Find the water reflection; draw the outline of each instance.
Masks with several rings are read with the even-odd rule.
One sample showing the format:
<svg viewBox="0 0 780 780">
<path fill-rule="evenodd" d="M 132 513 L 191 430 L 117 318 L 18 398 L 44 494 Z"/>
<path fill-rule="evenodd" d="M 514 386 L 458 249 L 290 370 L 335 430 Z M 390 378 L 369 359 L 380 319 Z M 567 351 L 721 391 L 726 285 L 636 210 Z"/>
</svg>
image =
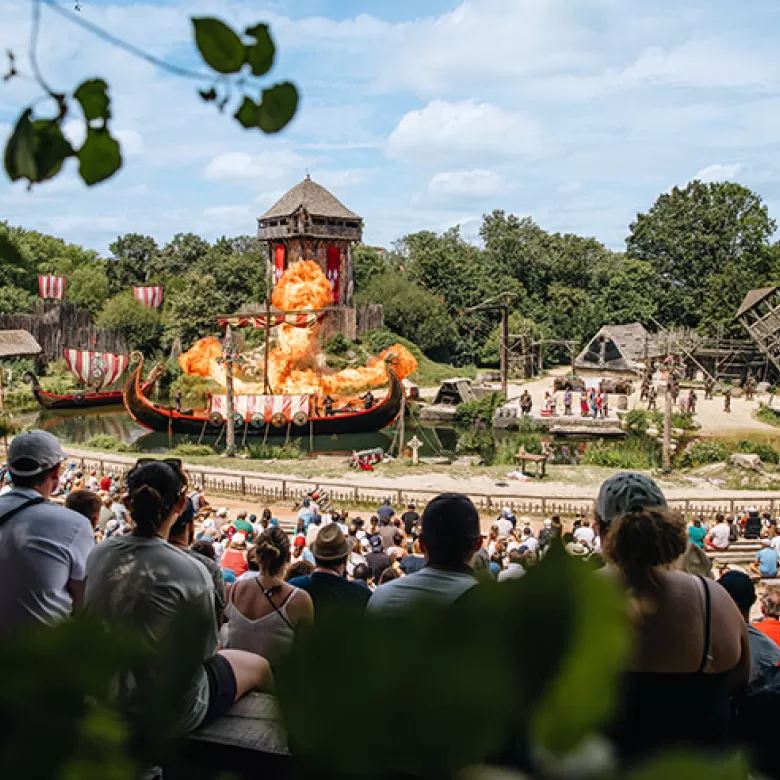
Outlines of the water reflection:
<svg viewBox="0 0 780 780">
<path fill-rule="evenodd" d="M 128 445 L 134 445 L 143 452 L 162 453 L 169 448 L 169 439 L 167 434 L 160 432 L 151 432 L 134 422 L 124 410 L 110 409 L 106 410 L 62 412 L 42 412 L 29 421 L 29 426 L 48 430 L 66 444 L 85 444 L 98 435 L 110 436 Z M 364 449 L 379 448 L 389 451 L 395 435 L 395 425 L 382 431 L 371 433 L 337 436 L 316 436 L 313 441 L 313 452 L 320 454 L 342 454 Z M 416 427 L 407 425 L 407 439 L 416 434 L 423 444 L 419 454 L 423 457 L 432 457 L 451 454 L 455 449 L 457 442 L 457 433 L 454 428 L 420 426 Z M 171 437 L 173 446 L 185 440 L 192 442 L 193 438 L 175 434 Z M 217 437 L 205 436 L 202 443 L 212 446 L 217 445 Z M 262 437 L 247 437 L 247 445 L 262 443 Z M 309 450 L 309 438 L 303 437 L 300 441 L 302 448 Z M 269 437 L 268 443 L 281 443 L 285 440 L 280 437 Z M 237 444 L 242 444 L 242 432 L 237 432 Z M 218 444 L 224 447 L 224 436 Z"/>
</svg>

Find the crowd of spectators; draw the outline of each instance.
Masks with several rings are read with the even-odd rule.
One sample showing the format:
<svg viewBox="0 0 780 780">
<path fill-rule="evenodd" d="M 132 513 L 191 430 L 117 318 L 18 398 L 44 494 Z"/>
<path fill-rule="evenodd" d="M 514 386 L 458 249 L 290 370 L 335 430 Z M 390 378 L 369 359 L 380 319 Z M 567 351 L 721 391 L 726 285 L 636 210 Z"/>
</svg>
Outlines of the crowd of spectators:
<svg viewBox="0 0 780 780">
<path fill-rule="evenodd" d="M 312 498 L 304 501 L 289 534 L 269 508 L 257 515 L 212 508 L 202 488 L 190 484 L 180 461 L 140 459 L 120 482 L 115 475 L 85 474 L 69 465 L 57 440 L 46 432 L 34 431 L 14 437 L 7 456 L 10 481 L 0 496 L 0 637 L 33 622 L 53 625 L 81 609 L 134 626 L 154 648 L 184 609 L 195 615 L 201 627 L 197 649 L 201 662 L 181 703 L 180 733 L 187 733 L 218 718 L 249 690 L 273 691 L 274 669 L 304 624 L 324 620 L 332 609 L 372 615 L 401 615 L 422 598 L 444 610 L 462 598 L 483 579 L 502 583 L 523 578 L 558 540 L 572 556 L 588 559 L 624 585 L 634 621 L 633 655 L 619 692 L 619 714 L 609 731 L 621 755 L 630 759 L 662 746 L 684 743 L 710 748 L 729 742 L 734 698 L 780 664 L 780 589 L 768 587 L 760 598 L 762 621 L 750 620 L 758 596 L 751 573 L 731 571 L 718 582 L 697 570 L 708 544 L 719 550 L 735 524 L 720 516 L 709 530 L 697 519 L 689 526 L 669 508 L 659 485 L 645 475 L 618 472 L 602 484 L 592 518 L 580 515 L 567 528 L 560 517 L 549 518 L 539 530 L 505 506 L 485 534 L 476 508 L 464 494 L 442 494 L 428 503 L 421 516 L 412 503 L 399 515 L 386 499 L 369 518 L 322 510 Z M 134 669 L 124 672 L 117 688 L 119 706 L 130 715 L 142 717 L 146 695 L 159 684 L 152 669 Z M 766 522 L 767 549 L 776 553 L 774 523 Z"/>
</svg>

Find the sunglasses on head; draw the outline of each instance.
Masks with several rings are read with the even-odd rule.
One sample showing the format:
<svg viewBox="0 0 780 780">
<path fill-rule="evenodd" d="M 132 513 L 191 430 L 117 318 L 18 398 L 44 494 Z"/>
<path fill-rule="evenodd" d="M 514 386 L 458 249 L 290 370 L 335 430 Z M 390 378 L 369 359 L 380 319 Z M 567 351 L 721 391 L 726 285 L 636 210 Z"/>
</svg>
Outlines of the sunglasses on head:
<svg viewBox="0 0 780 780">
<path fill-rule="evenodd" d="M 173 468 L 178 471 L 182 471 L 183 465 L 183 461 L 178 458 L 168 458 L 160 459 L 148 457 L 143 458 L 139 458 L 135 465 L 138 467 L 151 463 L 163 463 Z"/>
</svg>

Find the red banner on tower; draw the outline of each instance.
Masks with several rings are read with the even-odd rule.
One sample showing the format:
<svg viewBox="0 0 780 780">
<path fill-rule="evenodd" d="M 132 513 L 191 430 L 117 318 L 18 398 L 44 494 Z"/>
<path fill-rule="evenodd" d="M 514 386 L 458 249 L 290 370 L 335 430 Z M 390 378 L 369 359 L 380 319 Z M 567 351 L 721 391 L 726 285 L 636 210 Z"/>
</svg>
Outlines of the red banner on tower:
<svg viewBox="0 0 780 780">
<path fill-rule="evenodd" d="M 332 286 L 333 292 L 334 303 L 339 304 L 340 300 L 339 289 L 340 269 L 341 253 L 339 247 L 328 247 L 327 252 L 327 260 L 326 275 Z"/>
<path fill-rule="evenodd" d="M 282 244 L 277 244 L 275 248 L 274 267 L 274 285 L 278 284 L 284 274 L 285 268 L 285 246 Z"/>
<path fill-rule="evenodd" d="M 137 301 L 150 308 L 158 308 L 162 305 L 164 292 L 162 287 L 134 287 L 134 295 Z"/>
<path fill-rule="evenodd" d="M 50 275 L 38 275 L 40 296 L 45 299 L 50 299 L 63 300 L 66 286 L 66 277 Z"/>
</svg>

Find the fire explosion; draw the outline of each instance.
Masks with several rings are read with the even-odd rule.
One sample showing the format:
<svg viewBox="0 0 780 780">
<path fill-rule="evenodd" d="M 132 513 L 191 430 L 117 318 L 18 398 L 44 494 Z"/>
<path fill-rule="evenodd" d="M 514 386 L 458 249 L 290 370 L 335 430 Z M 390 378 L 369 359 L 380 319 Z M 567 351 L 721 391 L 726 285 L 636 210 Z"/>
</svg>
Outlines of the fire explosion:
<svg viewBox="0 0 780 780">
<path fill-rule="evenodd" d="M 329 394 L 333 396 L 348 395 L 385 384 L 388 380 L 385 359 L 392 357 L 394 373 L 402 380 L 417 369 L 417 360 L 404 346 L 397 344 L 383 351 L 380 355 L 369 360 L 366 366 L 329 373 L 320 367 L 325 361 L 317 335 L 320 326 L 318 322 L 312 328 L 283 324 L 275 328 L 276 343 L 268 358 L 268 379 L 273 394 Z M 278 309 L 284 311 L 305 311 L 325 308 L 332 303 L 332 289 L 330 283 L 315 261 L 300 261 L 288 268 L 274 290 L 271 303 Z M 223 387 L 227 384 L 225 367 L 217 361 L 222 353 L 220 342 L 214 337 L 201 339 L 179 358 L 180 366 L 187 375 L 211 378 Z M 239 394 L 264 394 L 263 383 L 242 378 L 239 370 L 234 380 L 234 391 Z M 256 368 L 262 376 L 264 356 L 256 360 Z"/>
</svg>

